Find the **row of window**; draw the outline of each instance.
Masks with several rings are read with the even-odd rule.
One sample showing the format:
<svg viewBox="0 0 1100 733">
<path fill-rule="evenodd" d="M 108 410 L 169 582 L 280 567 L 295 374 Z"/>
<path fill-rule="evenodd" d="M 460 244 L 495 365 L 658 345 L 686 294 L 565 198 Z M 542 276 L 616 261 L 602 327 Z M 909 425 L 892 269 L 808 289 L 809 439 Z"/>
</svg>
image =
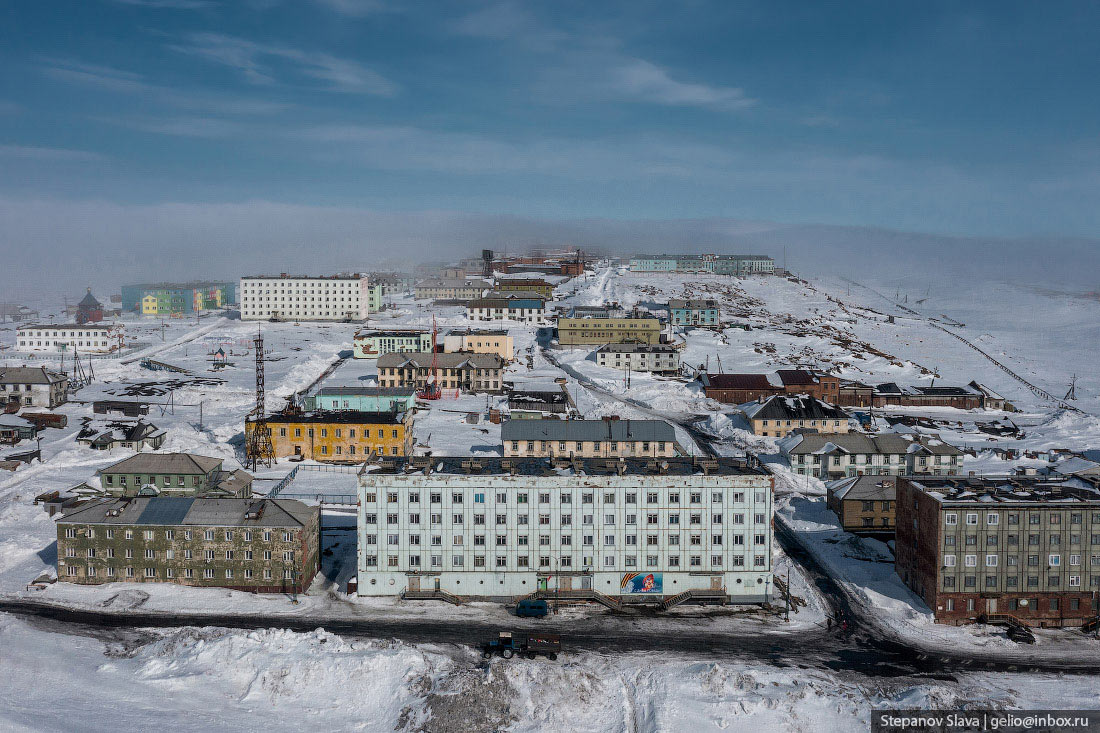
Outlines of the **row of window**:
<svg viewBox="0 0 1100 733">
<path fill-rule="evenodd" d="M 603 451 L 604 441 L 557 441 L 557 450 L 561 451 L 574 450 L 578 452 L 586 449 L 582 446 L 589 446 L 587 450 Z M 629 449 L 632 445 L 635 450 L 646 452 L 650 451 L 652 444 L 648 441 L 608 441 L 607 445 L 612 453 L 620 448 Z M 525 441 L 525 450 L 531 452 L 536 450 L 536 442 L 540 443 L 540 450 L 547 451 L 553 441 Z M 659 441 L 654 443 L 656 450 L 662 452 L 666 450 L 666 441 Z M 511 451 L 520 451 L 521 441 L 511 441 Z"/>
<path fill-rule="evenodd" d="M 366 439 L 370 438 L 372 429 L 368 428 L 361 428 L 361 438 Z M 329 437 L 329 428 L 321 428 L 317 431 L 322 439 Z M 284 427 L 279 427 L 279 437 L 288 438 L 288 428 Z M 343 428 L 333 428 L 334 437 L 339 438 L 343 437 Z M 399 429 L 393 427 L 390 431 L 392 440 L 399 438 Z M 302 437 L 302 428 L 293 428 L 293 437 L 298 438 Z M 348 438 L 356 438 L 356 428 L 347 428 Z M 377 428 L 377 438 L 384 439 L 385 435 L 385 428 Z M 315 428 L 307 428 L 305 434 L 309 437 L 315 437 Z M 348 404 L 345 400 L 345 408 Z"/>
<path fill-rule="evenodd" d="M 210 561 L 217 559 L 233 560 L 237 559 L 237 552 L 233 550 L 216 551 L 211 549 L 202 550 L 202 559 Z M 87 548 L 84 556 L 90 559 L 98 557 L 109 559 L 115 558 L 115 548 L 109 547 L 100 552 L 97 548 Z M 158 556 L 157 551 L 151 548 L 146 548 L 143 553 L 144 559 L 155 560 Z M 172 549 L 164 550 L 164 560 L 176 560 L 176 551 Z M 73 547 L 67 547 L 65 555 L 68 559 L 78 557 L 77 549 Z M 245 549 L 241 554 L 243 560 L 250 561 L 254 559 L 254 551 Z M 182 559 L 189 560 L 194 559 L 193 549 L 183 549 L 182 554 Z M 294 551 L 283 551 L 282 560 L 288 562 L 292 562 L 294 558 Z M 262 551 L 261 558 L 266 561 L 270 561 L 274 558 L 272 551 Z M 127 547 L 124 551 L 124 557 L 131 560 L 134 556 L 134 550 Z"/>
<path fill-rule="evenodd" d="M 1047 533 L 1047 545 L 1053 547 L 1062 545 L 1063 535 L 1059 533 Z M 1027 545 L 1033 547 L 1037 547 L 1042 545 L 1040 533 L 1032 533 L 1027 535 Z M 985 543 L 986 547 L 998 547 L 1000 543 L 1000 535 L 994 534 L 987 534 Z M 1020 545 L 1020 536 L 1016 534 L 1005 534 L 1007 546 L 1014 547 Z M 1082 534 L 1072 533 L 1068 535 L 1069 545 L 1082 545 Z M 953 535 L 945 535 L 944 542 L 946 548 L 956 547 L 957 536 Z M 977 546 L 977 535 L 965 535 L 964 540 L 965 546 Z M 1100 544 L 1100 534 L 1090 534 L 1090 544 Z"/>
<path fill-rule="evenodd" d="M 195 578 L 195 569 L 185 567 L 180 575 L 175 568 L 165 568 L 163 577 L 170 579 L 181 577 L 187 579 Z M 145 567 L 141 577 L 151 579 L 158 578 L 158 568 Z M 85 568 L 85 577 L 98 577 L 99 570 L 94 566 L 90 565 Z M 125 567 L 121 577 L 130 578 L 138 577 L 133 567 Z M 67 576 L 72 577 L 79 576 L 79 567 L 70 564 L 67 568 Z M 105 567 L 104 576 L 110 578 L 119 577 L 115 567 Z M 216 577 L 214 569 L 207 568 L 202 571 L 202 579 L 212 579 Z M 254 571 L 246 568 L 238 577 L 247 580 L 254 579 Z M 271 569 L 263 569 L 262 574 L 263 580 L 270 580 L 274 577 Z M 224 579 L 232 579 L 236 576 L 234 569 L 224 569 Z M 284 568 L 283 580 L 293 580 L 293 570 Z"/>
<path fill-rule="evenodd" d="M 549 569 L 554 568 L 589 568 L 595 565 L 593 556 L 580 557 L 576 565 L 572 556 L 564 555 L 559 557 L 539 556 L 537 566 L 532 564 L 530 556 L 521 556 L 515 559 L 515 570 L 536 567 Z M 668 556 L 663 563 L 659 555 L 646 555 L 646 567 L 655 568 L 662 567 L 681 568 L 681 555 Z M 620 559 L 612 555 L 602 557 L 604 568 L 639 567 L 638 556 L 627 556 Z M 508 556 L 493 556 L 493 567 L 497 569 L 513 569 Z M 688 557 L 687 568 L 704 568 L 704 556 L 694 555 Z M 402 569 L 399 556 L 389 554 L 386 558 L 386 568 Z M 725 568 L 723 555 L 711 555 L 709 569 Z M 377 568 L 379 564 L 379 555 L 364 555 L 365 568 Z M 472 558 L 472 568 L 487 568 L 487 556 L 477 555 Z M 757 555 L 752 558 L 752 568 L 767 568 L 767 556 Z M 736 568 L 748 567 L 746 557 L 734 555 L 729 566 Z M 466 557 L 462 555 L 453 555 L 451 559 L 451 568 L 464 568 Z M 410 555 L 406 567 L 417 568 L 423 565 L 421 555 Z M 443 567 L 443 555 L 431 555 L 428 559 L 429 567 Z"/>
<path fill-rule="evenodd" d="M 1061 524 L 1063 514 L 1058 512 L 1027 512 L 1028 524 L 1033 525 L 1041 524 L 1045 515 L 1049 524 Z M 993 526 L 999 524 L 1001 514 L 997 512 L 987 512 L 986 517 L 986 525 Z M 974 526 L 979 524 L 979 514 L 975 512 L 965 513 L 965 521 L 966 525 Z M 953 526 L 958 524 L 958 514 L 954 512 L 944 513 L 945 525 Z M 1006 522 L 1010 525 L 1019 525 L 1021 516 L 1020 512 L 1008 512 Z M 1084 516 L 1082 512 L 1070 512 L 1069 517 L 1069 524 L 1082 524 Z M 1100 524 L 1100 512 L 1092 512 L 1092 521 Z"/>
<path fill-rule="evenodd" d="M 1060 567 L 1062 558 L 1061 554 L 1047 554 L 1047 564 L 1048 568 Z M 996 554 L 985 554 L 985 567 L 998 567 L 1000 555 Z M 978 563 L 978 554 L 968 554 L 963 556 L 964 567 L 976 567 Z M 944 567 L 948 568 L 957 567 L 957 555 L 944 555 Z M 1069 566 L 1081 566 L 1082 555 L 1077 554 L 1070 554 L 1067 558 Z M 1026 561 L 1027 566 L 1036 567 L 1040 565 L 1040 555 L 1028 555 Z M 1006 559 L 1006 566 L 1012 567 L 1020 565 L 1018 556 L 1008 555 Z M 1100 555 L 1092 555 L 1090 559 L 1094 565 L 1100 566 Z"/>
<path fill-rule="evenodd" d="M 1060 588 L 1062 584 L 1060 575 L 1048 575 L 1046 587 L 1049 589 Z M 987 575 L 985 579 L 985 589 L 998 589 L 998 575 Z M 1010 575 L 1005 577 L 1005 588 L 1019 588 L 1019 576 Z M 943 586 L 945 590 L 956 589 L 956 576 L 945 576 L 943 580 Z M 1081 587 L 1082 575 L 1069 575 L 1066 584 L 1070 587 Z M 973 576 L 963 576 L 963 588 L 977 588 L 977 578 Z M 1039 576 L 1026 576 L 1026 584 L 1028 588 L 1039 588 L 1041 580 Z M 1090 587 L 1096 588 L 1100 586 L 1100 576 L 1090 576 Z"/>
<path fill-rule="evenodd" d="M 1008 611 L 1015 612 L 1030 610 L 1037 611 L 1041 610 L 1039 598 L 1025 599 L 1019 599 L 1013 598 L 1008 600 Z M 1069 598 L 1067 606 L 1068 611 L 1075 612 L 1082 610 L 1082 598 Z M 1061 598 L 1048 598 L 1046 607 L 1051 611 L 1059 611 L 1062 607 Z M 967 611 L 976 611 L 976 600 L 972 598 L 966 599 L 965 607 Z M 956 611 L 955 599 L 947 598 L 945 607 L 947 611 Z M 1089 609 L 1091 605 L 1089 599 L 1084 599 L 1084 609 Z"/>
<path fill-rule="evenodd" d="M 88 527 L 80 531 L 75 527 L 66 527 L 65 532 L 66 539 L 74 539 L 80 536 L 90 539 L 97 537 L 97 527 Z M 157 530 L 140 530 L 141 540 L 148 541 L 156 540 Z M 214 541 L 218 538 L 219 530 L 207 529 L 202 532 L 203 540 Z M 233 541 L 237 530 L 221 530 L 221 535 L 225 541 Z M 294 541 L 297 531 L 284 531 L 281 536 L 284 542 Z M 122 530 L 124 539 L 131 540 L 137 537 L 138 531 L 131 529 Z M 254 534 L 253 530 L 241 530 L 241 538 L 247 542 L 253 541 Z M 163 531 L 164 539 L 173 541 L 176 537 L 177 529 L 168 529 Z M 183 540 L 192 540 L 196 533 L 192 530 L 181 530 Z M 118 530 L 112 529 L 103 529 L 105 539 L 114 539 Z M 269 542 L 276 533 L 266 530 L 262 532 L 263 540 Z"/>
<path fill-rule="evenodd" d="M 530 521 L 529 515 L 523 514 L 511 518 L 506 514 L 496 514 L 494 520 L 496 526 L 504 526 L 512 524 L 527 525 Z M 731 525 L 746 525 L 746 513 L 733 513 L 731 517 Z M 378 514 L 371 512 L 363 514 L 364 525 L 378 525 Z M 658 513 L 646 513 L 645 520 L 646 525 L 656 526 L 661 524 Z M 625 526 L 634 526 L 639 524 L 638 514 L 627 514 L 623 517 Z M 689 525 L 701 526 L 704 518 L 702 514 L 694 513 L 689 515 Z M 579 523 L 585 526 L 595 526 L 594 514 L 583 514 Z M 615 526 L 617 522 L 616 514 L 604 514 L 603 519 L 603 526 Z M 561 526 L 569 526 L 573 524 L 573 514 L 563 514 L 558 517 Z M 486 522 L 486 514 L 473 514 L 473 526 L 484 526 Z M 538 516 L 538 525 L 543 526 L 550 526 L 553 522 L 550 514 Z M 755 513 L 753 519 L 755 524 L 760 525 L 769 522 L 765 513 Z M 409 513 L 408 524 L 418 525 L 421 523 L 421 513 Z M 395 525 L 400 522 L 398 513 L 386 514 L 386 524 Z M 452 525 L 461 526 L 465 518 L 465 514 L 453 514 L 451 517 Z M 666 525 L 680 525 L 680 514 L 669 514 Z M 711 525 L 721 525 L 723 521 L 723 514 L 715 513 L 710 516 Z M 431 525 L 442 525 L 443 514 L 430 514 Z"/>
<path fill-rule="evenodd" d="M 681 500 L 681 491 L 673 490 L 667 493 L 667 499 L 662 503 L 662 493 L 657 491 L 644 492 L 646 504 L 679 504 Z M 713 491 L 711 498 L 712 503 L 719 504 L 728 499 L 734 503 L 746 503 L 747 492 L 742 491 L 727 492 L 723 491 Z M 688 496 L 689 504 L 702 504 L 704 491 L 689 491 Z M 539 504 L 550 504 L 554 496 L 553 492 L 538 492 L 536 499 Z M 627 504 L 638 504 L 639 492 L 628 491 L 623 494 L 623 501 Z M 581 492 L 580 497 L 581 504 L 594 504 L 597 495 L 595 492 Z M 560 504 L 571 504 L 574 496 L 571 492 L 563 491 L 556 495 Z M 609 504 L 619 503 L 618 494 L 609 491 L 601 494 L 604 503 Z M 420 503 L 421 491 L 410 490 L 405 498 L 408 503 Z M 400 501 L 399 493 L 395 491 L 386 491 L 384 495 L 386 503 L 396 503 Z M 442 503 L 444 493 L 437 491 L 433 491 L 428 493 L 430 503 L 435 504 Z M 451 493 L 451 503 L 457 505 L 464 504 L 465 493 L 456 491 Z M 516 503 L 523 504 L 529 503 L 530 494 L 526 491 L 515 492 Z M 380 494 L 376 492 L 365 492 L 363 496 L 364 504 L 376 503 Z M 498 504 L 508 504 L 509 492 L 496 492 L 495 499 Z M 486 503 L 486 492 L 474 492 L 472 496 L 474 504 Z M 754 495 L 755 502 L 764 503 L 767 499 L 767 492 L 757 491 Z"/>
<path fill-rule="evenodd" d="M 737 534 L 730 536 L 731 546 L 746 547 L 747 535 Z M 380 537 L 376 534 L 363 534 L 363 545 L 378 545 Z M 398 547 L 401 543 L 401 534 L 386 534 L 386 544 Z M 689 535 L 689 546 L 703 546 L 705 537 L 700 534 Z M 507 535 L 495 535 L 493 544 L 496 548 L 509 546 Z M 754 534 L 752 544 L 758 547 L 767 545 L 767 534 Z M 660 546 L 660 535 L 645 535 L 645 546 Z M 473 546 L 478 547 L 487 546 L 487 535 L 474 535 Z M 715 547 L 723 545 L 723 534 L 712 534 L 710 538 L 710 546 Z M 614 547 L 616 543 L 616 535 L 603 535 L 603 547 Z M 680 546 L 680 534 L 671 534 L 666 537 L 668 546 Z M 595 546 L 595 535 L 584 535 L 579 544 L 586 546 Z M 625 535 L 624 540 L 625 546 L 635 546 L 639 544 L 637 535 Z M 571 546 L 573 538 L 571 534 L 560 535 L 560 546 Z M 456 547 L 463 546 L 465 539 L 464 535 L 453 535 L 451 544 Z M 410 546 L 417 546 L 422 544 L 420 535 L 409 535 L 407 539 Z M 516 542 L 517 546 L 525 547 L 530 545 L 528 535 L 519 535 Z M 551 546 L 551 535 L 539 535 L 539 546 Z M 439 535 L 432 535 L 430 539 L 431 546 L 443 546 L 443 537 Z"/>
</svg>

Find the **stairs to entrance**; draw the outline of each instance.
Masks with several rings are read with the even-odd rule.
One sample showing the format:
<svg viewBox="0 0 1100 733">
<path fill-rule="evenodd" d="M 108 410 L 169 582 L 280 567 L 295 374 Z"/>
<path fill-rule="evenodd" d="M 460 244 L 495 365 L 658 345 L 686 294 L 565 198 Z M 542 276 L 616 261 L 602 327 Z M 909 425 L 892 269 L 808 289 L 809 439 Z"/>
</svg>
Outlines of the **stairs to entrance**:
<svg viewBox="0 0 1100 733">
<path fill-rule="evenodd" d="M 724 600 L 726 595 L 724 591 L 720 590 L 695 589 L 685 591 L 673 596 L 664 599 L 660 605 L 661 610 L 667 610 L 679 605 L 690 600 Z"/>
<path fill-rule="evenodd" d="M 461 597 L 444 590 L 434 589 L 429 590 L 406 590 L 402 592 L 401 598 L 408 600 L 441 600 L 456 606 L 461 605 L 465 603 L 465 599 Z"/>
</svg>

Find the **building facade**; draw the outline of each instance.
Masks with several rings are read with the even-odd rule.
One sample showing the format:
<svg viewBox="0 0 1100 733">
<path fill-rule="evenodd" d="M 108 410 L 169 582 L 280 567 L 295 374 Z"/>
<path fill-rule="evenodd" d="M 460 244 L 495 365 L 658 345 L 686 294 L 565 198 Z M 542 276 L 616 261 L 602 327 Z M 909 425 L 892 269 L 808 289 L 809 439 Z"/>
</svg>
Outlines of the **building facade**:
<svg viewBox="0 0 1100 733">
<path fill-rule="evenodd" d="M 514 349 L 513 338 L 506 329 L 463 329 L 452 331 L 445 335 L 443 341 L 444 351 L 449 353 L 464 352 L 483 354 L 495 354 L 499 356 L 506 362 L 511 362 L 514 358 Z"/>
<path fill-rule="evenodd" d="M 937 622 L 959 624 L 974 621 L 985 615 L 1008 614 L 1031 626 L 1077 626 L 1098 615 L 1097 599 L 1100 588 L 1100 491 L 1094 481 L 1015 476 L 1000 478 L 905 477 L 897 479 L 896 571 L 905 583 L 928 604 Z"/>
<path fill-rule="evenodd" d="M 431 351 L 432 335 L 430 331 L 422 330 L 372 330 L 357 332 L 353 339 L 353 354 L 356 359 L 375 359 L 383 354 L 407 352 Z"/>
<path fill-rule="evenodd" d="M 412 387 L 423 390 L 432 379 L 444 390 L 459 390 L 467 392 L 500 392 L 503 388 L 502 380 L 505 361 L 496 354 L 458 353 L 440 353 L 418 352 L 416 353 L 386 354 L 378 359 L 378 377 L 380 385 L 386 387 Z M 434 374 L 432 367 L 433 361 L 435 365 Z"/>
<path fill-rule="evenodd" d="M 335 386 L 321 388 L 309 401 L 306 408 L 312 410 L 317 409 L 330 411 L 353 410 L 364 412 L 406 412 L 410 414 L 415 406 L 415 390 L 410 387 L 378 387 Z"/>
<path fill-rule="evenodd" d="M 661 335 L 661 323 L 655 316 L 636 314 L 619 316 L 598 314 L 592 315 L 574 309 L 571 315 L 559 317 L 557 321 L 557 333 L 558 341 L 561 346 L 580 346 L 633 343 L 648 344 L 659 344 Z"/>
<path fill-rule="evenodd" d="M 983 407 L 984 393 L 978 389 L 969 385 L 963 386 L 941 386 L 899 385 L 895 383 L 883 383 L 874 387 L 871 406 L 878 407 L 892 406 L 939 407 L 953 407 L 961 409 L 977 409 Z"/>
<path fill-rule="evenodd" d="M 634 273 L 710 273 L 722 275 L 743 276 L 758 274 L 772 274 L 776 268 L 771 257 L 760 255 L 730 255 L 702 254 L 700 255 L 636 255 L 630 259 L 629 270 Z"/>
<path fill-rule="evenodd" d="M 17 349 L 29 351 L 46 351 L 55 353 L 76 351 L 81 354 L 96 353 L 110 353 L 120 349 L 124 344 L 123 329 L 121 325 L 90 324 L 39 324 L 20 327 L 17 332 Z"/>
<path fill-rule="evenodd" d="M 188 586 L 225 588 L 256 592 L 305 592 L 320 568 L 320 509 L 291 500 L 137 497 L 121 499 L 105 498 L 79 504 L 57 519 L 58 581 L 82 584 L 164 582 Z"/>
<path fill-rule="evenodd" d="M 697 327 L 717 329 L 722 328 L 721 309 L 719 301 L 712 299 L 671 299 L 668 304 L 670 321 L 674 326 Z"/>
<path fill-rule="evenodd" d="M 699 380 L 707 397 L 722 402 L 733 404 L 766 399 L 777 394 L 803 395 L 836 404 L 840 393 L 840 379 L 833 375 L 801 369 L 781 369 L 774 372 L 761 374 L 713 373 L 700 373 Z"/>
<path fill-rule="evenodd" d="M 223 459 L 185 453 L 150 454 L 132 456 L 98 471 L 100 486 L 105 493 L 119 497 L 152 496 L 226 498 L 246 499 L 251 497 L 252 475 L 240 470 L 231 471 L 223 469 Z"/>
<path fill-rule="evenodd" d="M 963 452 L 934 435 L 928 436 L 893 433 L 870 435 L 861 433 L 833 434 L 795 433 L 779 441 L 779 448 L 796 474 L 813 476 L 824 480 L 861 475 L 956 475 L 962 473 L 964 460 Z"/>
<path fill-rule="evenodd" d="M 121 286 L 121 306 L 124 311 L 139 312 L 145 315 L 171 316 L 219 309 L 237 302 L 236 296 L 237 284 L 233 282 L 217 281 L 203 281 L 199 282 L 138 284 Z"/>
<path fill-rule="evenodd" d="M 846 434 L 849 430 L 848 416 L 844 411 L 820 400 L 808 397 L 776 396 L 760 402 L 750 403 L 739 407 L 739 411 L 744 414 L 751 426 L 754 434 L 769 437 L 782 438 L 792 431 L 800 429 L 810 429 L 829 434 Z"/>
<path fill-rule="evenodd" d="M 504 293 L 513 292 L 534 293 L 546 301 L 553 300 L 554 294 L 554 285 L 542 279 L 526 278 L 496 278 L 493 290 Z"/>
<path fill-rule="evenodd" d="M 29 406 L 53 408 L 67 401 L 69 381 L 66 375 L 52 371 L 44 367 L 0 367 L 0 403 L 5 405 L 13 403 L 21 407 Z"/>
<path fill-rule="evenodd" d="M 76 437 L 77 442 L 94 450 L 109 451 L 116 449 L 129 450 L 140 452 L 147 450 L 158 450 L 167 438 L 167 431 L 159 428 L 155 425 L 140 419 L 134 422 L 111 421 L 108 425 L 91 423 L 82 428 Z"/>
<path fill-rule="evenodd" d="M 469 280 L 462 278 L 430 278 L 417 283 L 414 289 L 415 299 L 466 301 L 482 297 L 489 288 L 489 282 L 482 280 Z"/>
<path fill-rule="evenodd" d="M 632 371 L 672 374 L 680 372 L 681 364 L 680 351 L 672 345 L 660 344 L 653 345 L 639 344 L 605 344 L 593 352 L 596 363 L 601 366 Z"/>
<path fill-rule="evenodd" d="M 330 463 L 362 463 L 373 455 L 399 457 L 411 454 L 413 445 L 412 414 L 407 412 L 363 412 L 351 410 L 278 413 L 265 418 L 275 458 L 292 457 Z M 246 423 L 246 436 L 250 436 L 255 424 L 251 420 Z"/>
<path fill-rule="evenodd" d="M 243 276 L 240 281 L 241 320 L 318 321 L 364 320 L 368 317 L 370 300 L 368 279 L 365 275 L 349 274 L 315 277 L 284 274 L 276 276 Z"/>
<path fill-rule="evenodd" d="M 669 458 L 679 454 L 674 427 L 663 420 L 637 420 L 603 419 L 596 420 L 520 419 L 505 421 L 501 427 L 503 453 L 505 457 L 653 458 Z"/>
<path fill-rule="evenodd" d="M 467 319 L 478 321 L 498 321 L 507 320 L 531 324 L 540 324 L 545 322 L 545 302 L 538 298 L 477 298 L 468 302 L 466 306 Z"/>
<path fill-rule="evenodd" d="M 896 478 L 890 476 L 872 475 L 861 475 L 829 482 L 826 486 L 827 490 L 826 499 L 828 508 L 836 514 L 844 530 L 856 534 L 875 536 L 893 535 L 896 524 Z"/>
<path fill-rule="evenodd" d="M 469 598 L 509 599 L 539 591 L 592 591 L 628 602 L 657 603 L 687 591 L 703 592 L 732 603 L 761 603 L 770 596 L 772 477 L 762 468 L 726 458 L 703 462 L 687 458 L 652 460 L 465 458 L 432 457 L 421 462 L 390 461 L 360 475 L 358 523 L 358 594 L 390 597 L 408 591 L 437 590 Z"/>
</svg>

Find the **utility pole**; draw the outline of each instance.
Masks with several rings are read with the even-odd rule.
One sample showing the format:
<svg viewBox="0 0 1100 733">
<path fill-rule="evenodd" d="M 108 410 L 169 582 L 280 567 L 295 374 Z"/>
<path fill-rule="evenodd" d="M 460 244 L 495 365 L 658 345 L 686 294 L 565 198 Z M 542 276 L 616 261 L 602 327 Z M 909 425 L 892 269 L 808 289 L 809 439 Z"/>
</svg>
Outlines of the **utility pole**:
<svg viewBox="0 0 1100 733">
<path fill-rule="evenodd" d="M 790 569 L 788 565 L 786 572 L 786 598 L 785 621 L 789 623 L 791 595 L 790 582 Z"/>
</svg>

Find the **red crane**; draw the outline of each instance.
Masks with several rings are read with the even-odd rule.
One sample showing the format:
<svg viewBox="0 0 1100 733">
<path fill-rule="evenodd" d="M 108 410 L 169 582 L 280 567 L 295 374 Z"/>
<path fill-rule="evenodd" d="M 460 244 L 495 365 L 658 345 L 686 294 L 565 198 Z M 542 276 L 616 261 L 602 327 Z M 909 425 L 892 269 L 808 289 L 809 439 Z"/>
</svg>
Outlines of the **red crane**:
<svg viewBox="0 0 1100 733">
<path fill-rule="evenodd" d="M 427 400 L 437 400 L 441 398 L 442 394 L 437 373 L 437 336 L 438 332 L 434 315 L 433 316 L 433 323 L 431 349 L 432 353 L 432 357 L 426 382 L 425 387 L 416 393 L 417 398 Z"/>
</svg>

